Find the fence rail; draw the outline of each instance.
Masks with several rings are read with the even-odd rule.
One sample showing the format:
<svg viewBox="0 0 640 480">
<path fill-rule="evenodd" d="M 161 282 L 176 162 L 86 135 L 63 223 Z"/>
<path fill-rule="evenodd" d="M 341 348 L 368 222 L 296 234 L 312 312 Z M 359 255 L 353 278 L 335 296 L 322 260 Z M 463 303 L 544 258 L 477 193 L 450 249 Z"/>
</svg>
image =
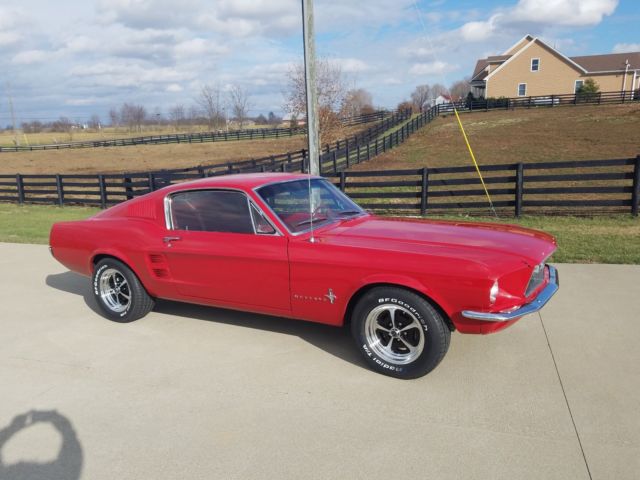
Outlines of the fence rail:
<svg viewBox="0 0 640 480">
<path fill-rule="evenodd" d="M 102 140 L 94 140 L 62 143 L 7 146 L 0 146 L 0 152 L 15 152 L 49 150 L 90 148 L 121 146 L 152 145 L 182 143 L 202 143 L 211 142 L 267 139 L 288 137 L 306 133 L 306 127 L 295 127 L 291 128 L 261 128 L 226 131 L 216 131 L 193 133 L 158 135 Z M 394 112 L 380 110 L 369 114 L 340 118 L 341 124 L 345 126 L 353 126 L 382 120 L 394 114 Z"/>
<path fill-rule="evenodd" d="M 592 213 L 596 210 L 606 212 L 629 212 L 637 217 L 640 201 L 640 155 L 634 158 L 619 159 L 500 164 L 481 166 L 495 209 L 503 215 L 519 216 L 525 213 Z M 488 210 L 488 203 L 474 167 L 453 167 L 373 171 L 343 171 L 324 175 L 343 191 L 365 208 L 375 211 L 411 213 L 423 215 L 431 212 Z M 97 205 L 103 208 L 150 192 L 167 185 L 205 177 L 230 173 L 229 168 L 208 169 L 140 173 L 80 175 L 0 175 L 0 200 L 22 203 L 69 204 Z M 274 157 L 273 162 L 246 166 L 242 171 L 306 171 L 308 158 L 303 154 L 289 157 Z"/>
<path fill-rule="evenodd" d="M 634 91 L 623 91 L 567 94 L 502 98 L 479 99 L 471 101 L 464 101 L 438 105 L 438 114 L 453 113 L 454 107 L 460 112 L 470 111 L 506 110 L 520 108 L 536 108 L 583 105 L 599 105 L 631 103 L 640 101 L 640 90 Z"/>
<path fill-rule="evenodd" d="M 598 160 L 522 163 L 485 165 L 480 168 L 495 208 L 502 214 L 519 216 L 525 213 L 592 213 L 596 210 L 628 212 L 637 217 L 640 198 L 640 155 L 634 158 Z M 489 204 L 479 178 L 473 166 L 375 171 L 345 171 L 328 175 L 336 185 L 365 208 L 376 211 L 408 212 L 424 215 L 431 211 L 488 210 Z"/>
</svg>

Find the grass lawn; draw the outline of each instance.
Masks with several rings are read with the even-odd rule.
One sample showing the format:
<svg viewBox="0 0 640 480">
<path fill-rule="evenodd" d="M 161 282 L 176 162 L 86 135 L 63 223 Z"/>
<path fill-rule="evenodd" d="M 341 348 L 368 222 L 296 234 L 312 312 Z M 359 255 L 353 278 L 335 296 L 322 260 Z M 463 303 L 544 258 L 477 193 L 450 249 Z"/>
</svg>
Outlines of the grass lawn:
<svg viewBox="0 0 640 480">
<path fill-rule="evenodd" d="M 514 218 L 472 217 L 460 216 L 436 217 L 451 220 L 493 222 L 514 224 L 529 228 L 544 231 L 555 236 L 558 242 L 558 249 L 551 259 L 552 262 L 565 263 L 598 263 L 621 264 L 640 264 L 640 218 L 635 218 L 629 215 L 613 215 L 609 216 L 585 217 L 555 216 L 524 216 L 519 219 Z"/>
<path fill-rule="evenodd" d="M 460 221 L 484 221 L 516 224 L 545 231 L 554 235 L 558 240 L 559 248 L 551 261 L 562 263 L 613 263 L 640 264 L 640 219 L 625 215 L 588 218 L 568 217 L 524 217 L 520 219 L 500 219 L 456 216 L 436 217 Z M 94 214 L 99 210 L 92 208 L 0 204 L 0 242 L 47 244 L 50 227 L 54 222 L 68 220 L 82 219 Z"/>
<path fill-rule="evenodd" d="M 0 242 L 25 243 L 48 244 L 50 228 L 54 222 L 83 219 L 98 213 L 100 209 L 85 207 L 66 207 L 31 205 L 18 205 L 1 203 L 0 208 Z"/>
<path fill-rule="evenodd" d="M 630 158 L 639 154 L 637 134 L 640 123 L 640 103 L 629 105 L 587 106 L 489 111 L 490 112 L 461 113 L 461 118 L 478 162 L 482 165 L 524 162 L 618 158 Z M 443 115 L 410 137 L 405 143 L 369 161 L 353 167 L 353 170 L 379 170 L 466 165 L 472 164 L 454 115 Z"/>
</svg>

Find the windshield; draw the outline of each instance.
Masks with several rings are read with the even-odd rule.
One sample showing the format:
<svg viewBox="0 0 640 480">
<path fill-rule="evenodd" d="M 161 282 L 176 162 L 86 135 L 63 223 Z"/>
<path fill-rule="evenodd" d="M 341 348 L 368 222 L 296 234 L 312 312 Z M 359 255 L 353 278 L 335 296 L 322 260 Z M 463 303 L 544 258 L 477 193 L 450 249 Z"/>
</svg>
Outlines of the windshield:
<svg viewBox="0 0 640 480">
<path fill-rule="evenodd" d="M 260 196 L 292 233 L 299 233 L 329 222 L 364 214 L 364 211 L 339 190 L 326 180 L 314 178 L 310 181 L 305 179 L 272 184 L 260 188 L 256 191 Z"/>
</svg>

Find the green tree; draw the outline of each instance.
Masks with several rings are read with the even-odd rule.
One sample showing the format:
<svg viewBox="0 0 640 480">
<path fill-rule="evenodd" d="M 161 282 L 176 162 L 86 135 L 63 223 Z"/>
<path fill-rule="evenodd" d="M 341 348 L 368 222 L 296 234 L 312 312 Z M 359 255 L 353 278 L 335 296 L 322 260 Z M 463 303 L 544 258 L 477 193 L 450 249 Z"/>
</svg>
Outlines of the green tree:
<svg viewBox="0 0 640 480">
<path fill-rule="evenodd" d="M 582 85 L 577 91 L 576 93 L 581 94 L 587 94 L 598 93 L 600 90 L 599 86 L 596 81 L 595 81 L 591 78 L 587 78 Z"/>
</svg>

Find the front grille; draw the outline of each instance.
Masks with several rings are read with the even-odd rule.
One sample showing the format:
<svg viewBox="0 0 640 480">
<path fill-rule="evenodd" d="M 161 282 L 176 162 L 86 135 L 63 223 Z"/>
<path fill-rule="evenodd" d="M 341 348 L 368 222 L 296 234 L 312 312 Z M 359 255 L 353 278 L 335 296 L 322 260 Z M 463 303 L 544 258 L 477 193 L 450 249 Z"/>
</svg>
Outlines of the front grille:
<svg viewBox="0 0 640 480">
<path fill-rule="evenodd" d="M 533 292 L 544 282 L 545 276 L 545 263 L 543 262 L 535 267 L 526 289 L 525 293 L 525 297 L 528 297 Z"/>
</svg>

